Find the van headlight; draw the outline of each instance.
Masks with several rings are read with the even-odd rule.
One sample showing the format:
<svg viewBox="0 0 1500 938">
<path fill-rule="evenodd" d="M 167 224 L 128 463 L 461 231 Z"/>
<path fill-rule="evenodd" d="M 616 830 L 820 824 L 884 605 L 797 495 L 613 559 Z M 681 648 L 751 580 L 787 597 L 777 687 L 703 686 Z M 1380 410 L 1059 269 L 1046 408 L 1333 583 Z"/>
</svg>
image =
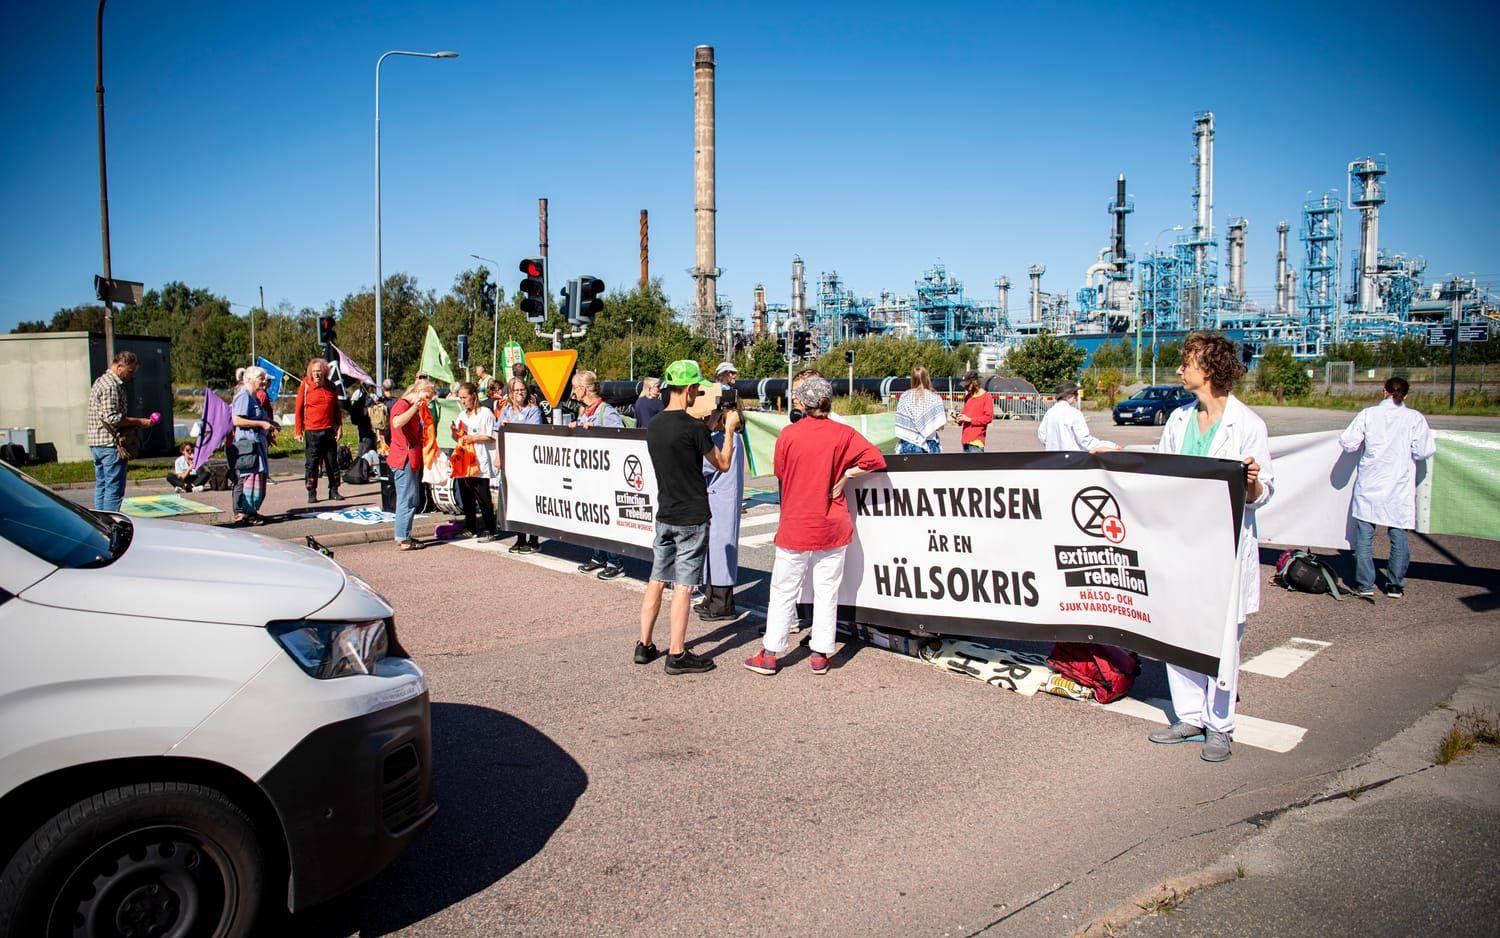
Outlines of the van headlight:
<svg viewBox="0 0 1500 938">
<path fill-rule="evenodd" d="M 389 644 L 385 620 L 350 623 L 299 620 L 271 624 L 268 631 L 306 673 L 315 678 L 327 679 L 373 672 L 376 662 L 387 655 Z"/>
</svg>

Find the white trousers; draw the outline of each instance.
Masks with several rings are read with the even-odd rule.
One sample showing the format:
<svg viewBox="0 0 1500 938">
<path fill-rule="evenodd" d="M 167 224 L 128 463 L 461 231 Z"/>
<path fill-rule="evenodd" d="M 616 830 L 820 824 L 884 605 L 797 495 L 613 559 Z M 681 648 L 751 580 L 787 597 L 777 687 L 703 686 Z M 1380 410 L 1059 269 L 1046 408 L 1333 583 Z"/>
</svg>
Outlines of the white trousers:
<svg viewBox="0 0 1500 938">
<path fill-rule="evenodd" d="M 1172 703 L 1178 721 L 1232 735 L 1234 730 L 1240 647 L 1245 625 L 1242 621 L 1238 627 L 1238 639 L 1235 644 L 1232 675 L 1228 688 L 1218 688 L 1217 675 L 1208 675 L 1168 663 L 1166 668 Z"/>
<path fill-rule="evenodd" d="M 801 597 L 804 578 L 811 574 L 813 594 L 813 620 L 810 645 L 813 650 L 825 655 L 832 655 L 836 649 L 835 636 L 838 596 L 847 547 L 816 551 L 794 551 L 777 547 L 771 578 L 766 630 L 763 645 L 766 651 L 778 655 L 786 653 L 790 631 L 797 618 L 796 605 Z"/>
</svg>

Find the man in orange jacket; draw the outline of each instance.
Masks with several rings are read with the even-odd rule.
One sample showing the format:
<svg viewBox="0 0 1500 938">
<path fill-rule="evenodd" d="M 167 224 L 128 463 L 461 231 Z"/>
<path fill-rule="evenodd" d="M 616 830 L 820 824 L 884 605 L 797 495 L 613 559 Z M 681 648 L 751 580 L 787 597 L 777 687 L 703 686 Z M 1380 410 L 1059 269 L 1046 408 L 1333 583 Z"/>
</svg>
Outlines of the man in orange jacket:
<svg viewBox="0 0 1500 938">
<path fill-rule="evenodd" d="M 294 429 L 296 439 L 305 443 L 305 475 L 308 504 L 317 503 L 317 484 L 320 472 L 326 472 L 329 486 L 328 498 L 335 501 L 341 499 L 337 447 L 341 432 L 341 410 L 337 390 L 329 379 L 329 366 L 324 358 L 313 358 L 308 364 L 304 381 L 299 386 L 295 403 Z"/>
</svg>

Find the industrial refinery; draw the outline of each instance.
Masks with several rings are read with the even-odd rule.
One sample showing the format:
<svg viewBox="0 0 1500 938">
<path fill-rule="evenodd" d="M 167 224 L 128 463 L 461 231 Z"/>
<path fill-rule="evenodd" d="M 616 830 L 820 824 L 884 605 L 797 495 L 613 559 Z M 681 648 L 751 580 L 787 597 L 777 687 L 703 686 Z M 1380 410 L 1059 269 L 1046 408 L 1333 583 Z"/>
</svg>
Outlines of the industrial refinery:
<svg viewBox="0 0 1500 938">
<path fill-rule="evenodd" d="M 1252 224 L 1245 216 L 1229 216 L 1221 240 L 1214 218 L 1214 112 L 1193 114 L 1190 188 L 1191 224 L 1169 228 L 1182 234 L 1137 259 L 1127 248 L 1126 229 L 1135 205 L 1122 172 L 1105 207 L 1111 235 L 1092 263 L 1078 266 L 1083 282 L 1074 289 L 1043 290 L 1049 259 L 1039 258 L 1027 268 L 1027 315 L 1011 316 L 1011 276 L 1001 272 L 993 281 L 993 300 L 975 298 L 941 261 L 919 271 L 908 292 L 860 293 L 832 268 L 819 272 L 810 304 L 807 267 L 802 257 L 792 256 L 790 303 L 768 303 L 765 283 L 756 284 L 748 333 L 728 298 L 716 293 L 714 114 L 715 51 L 700 45 L 694 55 L 696 260 L 694 320 L 699 328 L 724 338 L 724 329 L 754 341 L 798 327 L 812 331 L 815 349 L 823 352 L 846 340 L 885 335 L 980 346 L 980 363 L 999 361 L 1011 344 L 1040 331 L 1069 336 L 1091 352 L 1104 342 L 1127 341 L 1145 352 L 1199 328 L 1221 328 L 1242 341 L 1254 356 L 1270 345 L 1288 346 L 1299 358 L 1319 358 L 1330 344 L 1425 334 L 1428 326 L 1453 319 L 1500 330 L 1500 303 L 1472 279 L 1424 283 L 1425 258 L 1382 247 L 1380 222 L 1388 165 L 1384 155 L 1355 158 L 1343 168 L 1343 185 L 1302 201 L 1300 218 L 1276 220 L 1275 305 L 1265 309 L 1246 296 L 1244 274 Z M 1349 227 L 1352 243 L 1345 245 L 1345 215 L 1359 216 Z"/>
</svg>

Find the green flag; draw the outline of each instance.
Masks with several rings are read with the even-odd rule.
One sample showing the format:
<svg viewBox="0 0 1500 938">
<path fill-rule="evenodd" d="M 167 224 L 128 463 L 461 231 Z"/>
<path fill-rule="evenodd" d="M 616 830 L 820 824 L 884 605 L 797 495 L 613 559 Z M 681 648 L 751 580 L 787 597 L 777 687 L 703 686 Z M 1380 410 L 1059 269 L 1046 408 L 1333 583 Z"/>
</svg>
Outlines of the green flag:
<svg viewBox="0 0 1500 938">
<path fill-rule="evenodd" d="M 418 371 L 432 378 L 451 383 L 455 380 L 449 357 L 442 345 L 440 338 L 433 327 L 429 324 Z"/>
</svg>

